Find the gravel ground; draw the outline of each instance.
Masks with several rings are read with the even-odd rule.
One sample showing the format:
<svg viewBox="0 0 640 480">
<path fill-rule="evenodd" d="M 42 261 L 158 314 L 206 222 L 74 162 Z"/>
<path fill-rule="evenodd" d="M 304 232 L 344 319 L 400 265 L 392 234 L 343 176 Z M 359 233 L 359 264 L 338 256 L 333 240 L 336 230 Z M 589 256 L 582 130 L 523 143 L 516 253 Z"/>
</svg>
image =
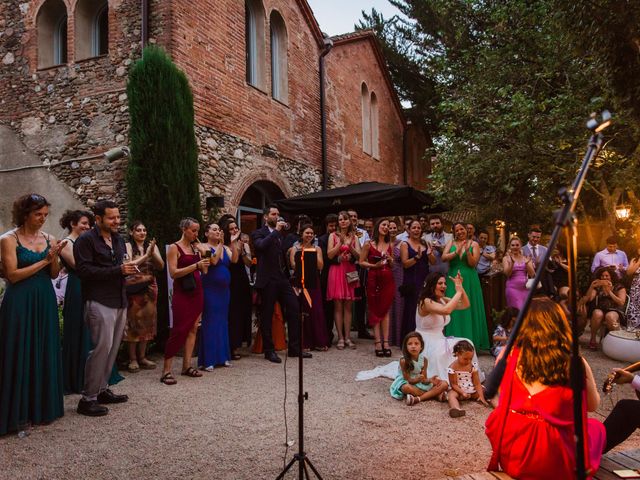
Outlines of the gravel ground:
<svg viewBox="0 0 640 480">
<path fill-rule="evenodd" d="M 56 478 L 129 479 L 210 478 L 219 479 L 274 479 L 283 467 L 286 438 L 296 441 L 285 459 L 290 459 L 297 447 L 297 359 L 286 364 L 288 436 L 284 424 L 285 367 L 266 362 L 261 356 L 248 354 L 229 368 L 220 368 L 198 380 L 177 375 L 178 385 L 170 387 L 159 383 L 160 370 L 129 374 L 113 391 L 130 395 L 129 403 L 113 406 L 107 417 L 89 418 L 74 413 L 79 395 L 65 397 L 65 416 L 48 426 L 34 427 L 27 438 L 21 439 L 14 435 L 0 438 L 0 479 L 51 479 Z M 311 360 L 305 361 L 305 389 L 309 394 L 309 401 L 305 403 L 305 448 L 310 459 L 325 479 L 440 479 L 484 470 L 490 456 L 490 447 L 482 429 L 489 410 L 478 404 L 466 405 L 467 416 L 460 419 L 449 419 L 447 405 L 432 401 L 411 408 L 391 398 L 388 392 L 390 380 L 381 378 L 360 382 L 354 382 L 356 372 L 389 362 L 374 356 L 372 341 L 360 341 L 357 350 L 317 352 Z M 585 355 L 592 366 L 598 384 L 602 381 L 611 367 L 620 365 L 598 352 L 585 351 Z M 640 448 L 640 434 L 636 433 L 622 445 L 623 449 Z M 603 419 L 612 406 L 610 399 L 605 399 L 595 417 Z M 489 355 L 480 355 L 481 367 L 488 372 L 494 360 Z M 612 395 L 617 398 L 635 398 L 629 386 Z M 400 351 L 394 348 L 394 358 L 400 357 Z M 179 374 L 178 358 L 173 371 Z M 293 471 L 286 478 L 297 478 Z"/>
</svg>

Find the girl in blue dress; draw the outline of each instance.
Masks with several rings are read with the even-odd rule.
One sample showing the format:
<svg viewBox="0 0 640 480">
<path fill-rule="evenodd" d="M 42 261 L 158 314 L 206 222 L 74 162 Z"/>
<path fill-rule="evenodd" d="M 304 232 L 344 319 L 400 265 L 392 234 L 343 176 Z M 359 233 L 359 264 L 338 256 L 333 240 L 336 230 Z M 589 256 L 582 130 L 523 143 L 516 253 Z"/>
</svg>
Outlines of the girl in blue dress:
<svg viewBox="0 0 640 480">
<path fill-rule="evenodd" d="M 200 246 L 201 253 L 206 256 L 210 255 L 210 265 L 206 274 L 202 276 L 202 282 L 204 294 L 204 308 L 201 323 L 198 363 L 201 369 L 212 372 L 215 366 L 230 366 L 231 353 L 230 348 L 228 321 L 230 297 L 230 285 L 231 275 L 229 267 L 232 262 L 236 263 L 238 259 L 238 252 L 224 245 L 222 231 L 216 223 L 208 222 L 205 226 L 205 234 L 208 242 Z"/>
<path fill-rule="evenodd" d="M 400 360 L 397 377 L 390 386 L 390 393 L 393 398 L 401 400 L 406 396 L 406 403 L 411 406 L 423 401 L 433 398 L 437 398 L 441 401 L 445 401 L 445 397 L 448 386 L 447 382 L 435 376 L 427 378 L 426 374 L 427 370 L 427 360 L 422 354 L 424 347 L 424 341 L 421 335 L 415 331 L 407 334 L 404 339 L 402 346 L 403 356 Z"/>
</svg>

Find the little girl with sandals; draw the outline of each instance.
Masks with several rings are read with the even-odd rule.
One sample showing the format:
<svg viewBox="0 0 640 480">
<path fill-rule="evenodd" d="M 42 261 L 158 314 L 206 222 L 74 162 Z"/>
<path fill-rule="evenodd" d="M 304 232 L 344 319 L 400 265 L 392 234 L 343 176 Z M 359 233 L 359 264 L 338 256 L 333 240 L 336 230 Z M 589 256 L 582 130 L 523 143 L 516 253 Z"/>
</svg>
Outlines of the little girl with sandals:
<svg viewBox="0 0 640 480">
<path fill-rule="evenodd" d="M 427 378 L 426 374 L 427 370 L 427 360 L 422 354 L 424 347 L 424 341 L 422 337 L 419 333 L 414 331 L 406 335 L 403 341 L 402 348 L 403 356 L 400 360 L 400 364 L 397 376 L 390 387 L 390 393 L 392 397 L 399 400 L 406 399 L 406 404 L 410 406 L 429 399 L 436 398 L 441 401 L 445 400 L 448 387 L 447 382 L 435 376 Z"/>
</svg>

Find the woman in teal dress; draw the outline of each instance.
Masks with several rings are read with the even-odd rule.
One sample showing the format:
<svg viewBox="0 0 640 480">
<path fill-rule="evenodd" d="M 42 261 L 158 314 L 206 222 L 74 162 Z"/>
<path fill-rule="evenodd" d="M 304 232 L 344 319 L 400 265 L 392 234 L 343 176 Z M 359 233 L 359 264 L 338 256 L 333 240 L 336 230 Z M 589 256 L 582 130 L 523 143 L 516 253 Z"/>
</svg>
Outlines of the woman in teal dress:
<svg viewBox="0 0 640 480">
<path fill-rule="evenodd" d="M 466 226 L 461 223 L 455 223 L 453 227 L 454 239 L 448 243 L 443 252 L 442 259 L 449 262 L 449 271 L 447 281 L 446 297 L 453 297 L 455 293 L 455 286 L 451 278 L 457 276 L 458 271 L 463 279 L 463 287 L 470 301 L 470 308 L 461 310 L 454 310 L 451 314 L 451 321 L 445 328 L 445 335 L 466 338 L 472 341 L 477 350 L 489 350 L 490 346 L 481 287 L 478 275 L 475 268 L 480 256 L 480 248 L 477 242 L 467 238 Z"/>
<path fill-rule="evenodd" d="M 27 429 L 29 424 L 46 424 L 64 415 L 62 371 L 57 303 L 51 279 L 57 277 L 60 268 L 58 254 L 67 242 L 56 243 L 56 239 L 40 230 L 47 217 L 49 204 L 43 196 L 31 194 L 18 198 L 13 204 L 13 221 L 17 228 L 1 237 L 0 245 L 5 277 L 8 283 L 0 311 L 0 435 Z"/>
<path fill-rule="evenodd" d="M 67 229 L 69 233 L 64 239 L 68 243 L 60 250 L 60 259 L 68 274 L 63 309 L 62 355 L 63 385 L 65 394 L 77 394 L 82 392 L 84 381 L 84 372 L 87 356 L 92 347 L 89 332 L 84 322 L 83 313 L 83 304 L 80 280 L 75 271 L 75 261 L 73 255 L 73 245 L 78 237 L 94 226 L 94 218 L 91 212 L 79 210 L 73 211 L 67 210 L 60 219 L 61 228 Z M 119 374 L 115 363 L 108 384 L 113 386 L 125 378 Z"/>
</svg>

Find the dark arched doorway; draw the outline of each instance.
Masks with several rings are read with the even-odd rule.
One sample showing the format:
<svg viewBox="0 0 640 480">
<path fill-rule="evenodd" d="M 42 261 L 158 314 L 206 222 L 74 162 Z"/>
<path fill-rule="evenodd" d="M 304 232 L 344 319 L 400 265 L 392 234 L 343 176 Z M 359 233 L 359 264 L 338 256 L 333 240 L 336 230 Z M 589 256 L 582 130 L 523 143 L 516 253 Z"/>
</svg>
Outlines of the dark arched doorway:
<svg viewBox="0 0 640 480">
<path fill-rule="evenodd" d="M 238 207 L 237 216 L 242 232 L 249 233 L 261 226 L 262 213 L 265 206 L 278 200 L 285 198 L 285 196 L 281 189 L 274 183 L 264 180 L 260 180 L 250 185 L 244 193 L 241 199 Z"/>
</svg>

